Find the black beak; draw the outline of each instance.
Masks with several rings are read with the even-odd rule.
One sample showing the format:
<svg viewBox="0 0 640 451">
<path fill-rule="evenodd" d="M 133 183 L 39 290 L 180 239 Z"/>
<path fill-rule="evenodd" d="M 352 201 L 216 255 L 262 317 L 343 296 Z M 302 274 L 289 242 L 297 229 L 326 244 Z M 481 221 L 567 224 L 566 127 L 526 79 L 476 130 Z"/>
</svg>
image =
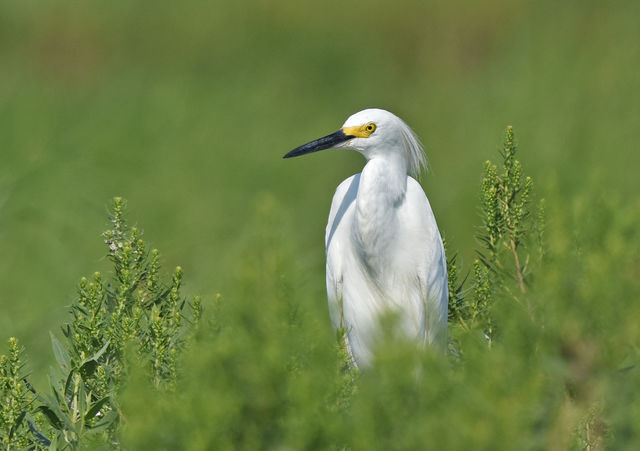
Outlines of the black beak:
<svg viewBox="0 0 640 451">
<path fill-rule="evenodd" d="M 337 145 L 355 138 L 355 136 L 345 134 L 342 129 L 341 129 L 336 132 L 329 135 L 313 141 L 296 148 L 287 153 L 283 158 L 290 158 L 331 148 Z"/>
</svg>

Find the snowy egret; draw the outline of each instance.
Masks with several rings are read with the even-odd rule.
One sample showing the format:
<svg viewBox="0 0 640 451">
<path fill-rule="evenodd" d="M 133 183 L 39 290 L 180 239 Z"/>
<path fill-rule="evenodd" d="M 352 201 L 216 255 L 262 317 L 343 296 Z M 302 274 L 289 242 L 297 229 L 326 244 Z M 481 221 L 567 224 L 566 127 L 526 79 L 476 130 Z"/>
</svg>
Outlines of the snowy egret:
<svg viewBox="0 0 640 451">
<path fill-rule="evenodd" d="M 326 280 L 331 321 L 334 328 L 344 330 L 346 342 L 355 364 L 362 367 L 371 365 L 376 344 L 380 337 L 380 317 L 387 312 L 394 312 L 398 317 L 398 329 L 406 337 L 421 343 L 428 343 L 443 349 L 446 345 L 448 297 L 447 271 L 443 244 L 430 204 L 420 185 L 414 178 L 426 165 L 426 157 L 417 136 L 400 118 L 385 110 L 367 109 L 350 116 L 337 132 L 293 149 L 284 158 L 294 157 L 326 149 L 353 149 L 361 153 L 367 160 L 362 172 L 349 177 L 339 185 L 333 198 L 325 234 L 326 254 Z"/>
</svg>

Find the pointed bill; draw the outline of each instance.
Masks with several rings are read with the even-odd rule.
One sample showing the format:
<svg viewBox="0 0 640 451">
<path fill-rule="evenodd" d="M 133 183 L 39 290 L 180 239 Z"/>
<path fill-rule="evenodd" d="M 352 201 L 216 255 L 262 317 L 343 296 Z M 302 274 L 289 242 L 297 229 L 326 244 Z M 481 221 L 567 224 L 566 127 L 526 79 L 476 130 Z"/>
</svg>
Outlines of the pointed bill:
<svg viewBox="0 0 640 451">
<path fill-rule="evenodd" d="M 288 158 L 295 157 L 310 153 L 332 148 L 338 145 L 357 137 L 353 135 L 345 134 L 344 130 L 340 129 L 334 133 L 300 146 L 287 153 L 283 158 Z"/>
</svg>

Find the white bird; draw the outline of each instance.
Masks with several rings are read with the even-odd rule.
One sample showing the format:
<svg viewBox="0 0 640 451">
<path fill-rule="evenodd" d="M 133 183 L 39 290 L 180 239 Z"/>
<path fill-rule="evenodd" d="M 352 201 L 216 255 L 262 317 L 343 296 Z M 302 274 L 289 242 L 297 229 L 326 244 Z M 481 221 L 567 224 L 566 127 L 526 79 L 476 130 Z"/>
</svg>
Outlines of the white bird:
<svg viewBox="0 0 640 451">
<path fill-rule="evenodd" d="M 352 149 L 361 153 L 367 160 L 362 172 L 349 177 L 339 185 L 333 198 L 325 235 L 326 253 L 326 280 L 330 314 L 333 328 L 345 330 L 347 345 L 356 366 L 366 367 L 372 365 L 375 348 L 380 339 L 380 318 L 389 311 L 398 315 L 398 331 L 408 338 L 421 344 L 428 343 L 442 349 L 446 348 L 448 296 L 446 261 L 442 240 L 429 202 L 419 183 L 414 179 L 426 165 L 426 159 L 420 140 L 402 120 L 390 112 L 379 109 L 367 109 L 350 116 L 339 131 L 289 151 L 283 158 L 289 158 L 325 149 Z"/>
</svg>

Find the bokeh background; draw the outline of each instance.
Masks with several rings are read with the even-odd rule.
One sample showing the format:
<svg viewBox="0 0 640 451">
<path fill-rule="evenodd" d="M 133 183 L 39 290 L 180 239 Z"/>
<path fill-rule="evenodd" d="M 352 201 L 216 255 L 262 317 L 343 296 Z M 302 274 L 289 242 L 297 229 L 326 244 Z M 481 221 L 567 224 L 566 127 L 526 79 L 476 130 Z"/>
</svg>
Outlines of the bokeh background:
<svg viewBox="0 0 640 451">
<path fill-rule="evenodd" d="M 167 269 L 179 264 L 185 269 L 186 291 L 211 302 L 217 293 L 228 299 L 251 297 L 260 306 L 260 291 L 243 282 L 260 280 L 255 234 L 277 233 L 292 262 L 282 276 L 293 278 L 323 338 L 332 337 L 325 305 L 323 234 L 331 198 L 340 181 L 361 169 L 364 159 L 359 154 L 328 151 L 293 160 L 281 160 L 286 151 L 337 129 L 350 114 L 370 106 L 389 109 L 404 119 L 422 138 L 431 166 L 422 181 L 443 233 L 468 267 L 474 255 L 479 186 L 484 160 L 497 158 L 505 126 L 514 125 L 525 170 L 536 179 L 536 196 L 546 198 L 551 211 L 589 211 L 600 207 L 595 198 L 617 199 L 619 208 L 638 205 L 638 169 L 640 162 L 640 3 L 633 1 L 439 1 L 297 2 L 284 0 L 227 2 L 217 1 L 150 2 L 117 0 L 108 2 L 0 1 L 0 337 L 18 336 L 26 349 L 36 383 L 44 383 L 43 371 L 52 363 L 48 333 L 64 322 L 80 276 L 109 269 L 100 233 L 107 226 L 106 208 L 113 195 L 128 199 L 130 220 L 144 229 L 147 240 L 160 249 Z M 571 243 L 575 222 L 549 217 L 549 228 Z M 622 295 L 637 301 L 637 292 Z"/>
</svg>

